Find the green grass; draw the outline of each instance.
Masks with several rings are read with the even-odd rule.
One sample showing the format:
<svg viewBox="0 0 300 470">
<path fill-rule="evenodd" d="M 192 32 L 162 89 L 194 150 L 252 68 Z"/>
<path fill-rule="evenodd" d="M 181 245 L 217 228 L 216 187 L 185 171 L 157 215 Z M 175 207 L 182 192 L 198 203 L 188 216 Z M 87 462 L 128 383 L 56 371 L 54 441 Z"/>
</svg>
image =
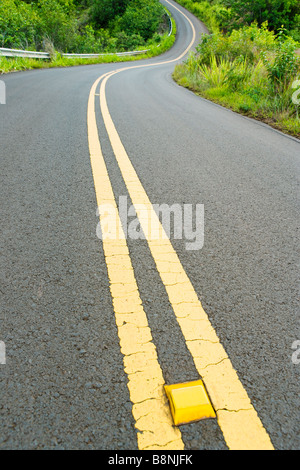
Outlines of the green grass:
<svg viewBox="0 0 300 470">
<path fill-rule="evenodd" d="M 196 94 L 239 113 L 262 121 L 277 129 L 296 137 L 300 138 L 300 118 L 297 118 L 296 111 L 296 107 L 292 104 L 290 91 L 288 98 L 288 103 L 284 104 L 282 100 L 268 94 L 267 89 L 263 90 L 255 89 L 255 87 L 251 89 L 241 91 L 235 91 L 223 84 L 219 85 L 216 83 L 210 85 L 194 74 L 189 74 L 186 69 L 186 65 L 177 65 L 174 72 L 173 77 L 177 83 L 195 92 Z M 215 75 L 211 79 L 216 80 Z"/>
</svg>

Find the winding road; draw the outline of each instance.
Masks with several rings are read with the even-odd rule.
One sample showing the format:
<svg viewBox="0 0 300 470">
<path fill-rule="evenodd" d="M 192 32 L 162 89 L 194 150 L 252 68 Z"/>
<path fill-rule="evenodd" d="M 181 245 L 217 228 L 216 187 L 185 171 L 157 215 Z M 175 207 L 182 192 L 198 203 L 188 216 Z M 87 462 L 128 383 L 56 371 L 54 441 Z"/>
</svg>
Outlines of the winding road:
<svg viewBox="0 0 300 470">
<path fill-rule="evenodd" d="M 203 99 L 176 84 L 171 77 L 175 66 L 195 47 L 206 27 L 174 1 L 162 0 L 177 22 L 177 39 L 172 49 L 159 57 L 134 62 L 39 70 L 3 75 L 7 93 L 5 105 L 0 104 L 1 203 L 0 298 L 0 339 L 6 345 L 6 364 L 0 365 L 0 449 L 82 449 L 125 450 L 150 449 L 193 450 L 260 449 L 296 450 L 300 448 L 299 384 L 300 366 L 295 344 L 300 340 L 299 315 L 299 209 L 300 141 Z M 163 385 L 192 381 L 200 377 L 204 381 L 217 417 L 174 427 Z M 158 239 L 146 230 L 150 219 L 161 229 L 154 205 L 178 209 L 202 207 L 204 225 L 201 244 L 192 243 L 190 220 L 185 220 L 184 236 Z M 118 239 L 104 237 L 108 219 L 100 209 L 104 204 L 117 212 Z M 139 221 L 144 236 L 135 228 L 136 237 L 127 235 L 121 207 L 125 200 L 130 208 L 129 222 Z"/>
</svg>

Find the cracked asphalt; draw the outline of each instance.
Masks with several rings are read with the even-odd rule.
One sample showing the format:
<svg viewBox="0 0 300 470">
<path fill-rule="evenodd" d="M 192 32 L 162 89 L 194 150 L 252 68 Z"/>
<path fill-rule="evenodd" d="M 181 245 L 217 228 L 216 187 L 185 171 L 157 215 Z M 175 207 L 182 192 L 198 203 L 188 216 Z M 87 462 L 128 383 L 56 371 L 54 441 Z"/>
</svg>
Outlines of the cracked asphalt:
<svg viewBox="0 0 300 470">
<path fill-rule="evenodd" d="M 91 86 L 100 75 L 124 66 L 119 64 L 98 65 L 22 72 L 1 76 L 7 91 L 6 105 L 0 105 L 1 204 L 0 271 L 0 339 L 6 344 L 7 364 L 0 366 L 0 449 L 76 449 L 137 450 L 137 435 L 119 341 L 102 243 L 97 237 L 97 205 L 87 138 L 87 105 Z M 292 343 L 300 339 L 299 318 L 299 141 L 207 101 L 180 87 L 172 79 L 173 64 L 129 70 L 110 78 L 106 91 L 109 110 L 130 159 L 150 199 L 153 204 L 205 204 L 205 240 L 202 250 L 187 252 L 184 239 L 171 241 L 215 330 L 276 449 L 298 450 L 300 446 L 299 391 L 300 365 L 292 362 Z M 166 383 L 194 380 L 198 375 L 146 241 L 128 239 L 128 246 L 141 298 Z M 180 427 L 186 450 L 224 450 L 228 447 L 216 420 L 205 420 Z M 97 108 L 97 121 L 102 148 L 115 196 L 129 196 L 107 136 L 101 114 Z M 170 8 L 177 22 L 178 34 L 175 47 L 150 63 L 176 58 L 191 41 L 191 33 L 187 21 Z M 196 29 L 197 39 L 206 28 L 188 13 Z"/>
</svg>

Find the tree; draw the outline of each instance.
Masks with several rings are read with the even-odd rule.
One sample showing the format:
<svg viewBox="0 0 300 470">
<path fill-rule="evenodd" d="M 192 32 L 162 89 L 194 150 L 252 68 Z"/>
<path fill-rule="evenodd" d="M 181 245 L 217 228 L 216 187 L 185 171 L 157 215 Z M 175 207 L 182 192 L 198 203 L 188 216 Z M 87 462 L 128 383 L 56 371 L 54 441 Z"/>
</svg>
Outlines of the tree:
<svg viewBox="0 0 300 470">
<path fill-rule="evenodd" d="M 92 14 L 93 20 L 95 21 L 97 28 L 104 28 L 108 26 L 109 22 L 113 20 L 117 16 L 122 15 L 125 11 L 129 0 L 90 0 L 91 4 Z"/>
<path fill-rule="evenodd" d="M 224 4 L 231 9 L 237 23 L 243 22 L 243 24 L 250 24 L 255 21 L 260 25 L 267 21 L 270 28 L 276 31 L 278 31 L 283 24 L 287 29 L 292 29 L 296 23 L 297 17 L 300 13 L 300 4 L 299 0 L 224 0 Z"/>
<path fill-rule="evenodd" d="M 156 0 L 131 0 L 127 7 L 125 12 L 119 22 L 118 27 L 121 30 L 125 31 L 126 34 L 131 35 L 139 35 L 146 41 L 152 37 L 155 32 L 157 32 L 159 26 L 162 21 L 164 10 L 161 4 Z"/>
</svg>

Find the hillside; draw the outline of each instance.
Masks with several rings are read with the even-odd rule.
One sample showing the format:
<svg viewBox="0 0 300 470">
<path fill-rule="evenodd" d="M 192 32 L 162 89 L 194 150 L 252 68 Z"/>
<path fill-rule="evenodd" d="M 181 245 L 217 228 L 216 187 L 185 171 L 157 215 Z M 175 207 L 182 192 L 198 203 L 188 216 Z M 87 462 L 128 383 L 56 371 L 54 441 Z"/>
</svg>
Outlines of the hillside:
<svg viewBox="0 0 300 470">
<path fill-rule="evenodd" d="M 36 50 L 82 53 L 126 51 L 159 43 L 160 39 L 159 33 L 165 30 L 168 24 L 164 9 L 158 0 L 0 0 L 0 47 Z"/>
</svg>

